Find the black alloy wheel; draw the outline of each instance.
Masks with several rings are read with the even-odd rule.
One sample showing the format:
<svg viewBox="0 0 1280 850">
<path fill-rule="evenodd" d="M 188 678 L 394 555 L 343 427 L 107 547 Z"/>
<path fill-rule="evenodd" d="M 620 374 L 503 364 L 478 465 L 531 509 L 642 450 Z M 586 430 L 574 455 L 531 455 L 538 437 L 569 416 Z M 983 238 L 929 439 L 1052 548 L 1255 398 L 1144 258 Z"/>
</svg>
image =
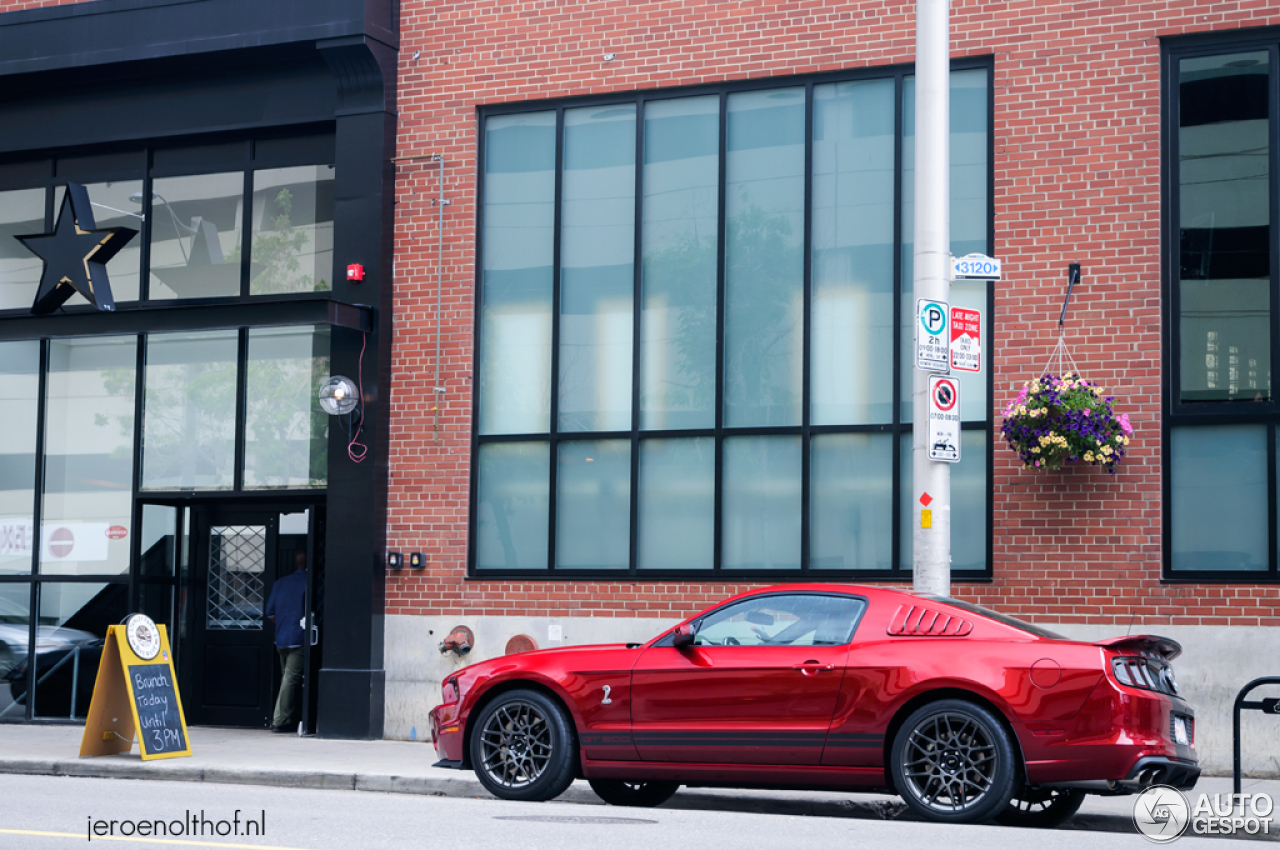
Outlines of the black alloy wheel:
<svg viewBox="0 0 1280 850">
<path fill-rule="evenodd" d="M 960 699 L 947 699 L 925 705 L 911 714 L 896 735 L 891 753 L 891 770 L 896 789 L 913 812 L 927 820 L 950 823 L 976 823 L 988 820 L 1008 807 L 1018 774 L 1015 751 L 1009 735 L 998 718 L 985 708 Z"/>
<path fill-rule="evenodd" d="M 594 792 L 608 804 L 618 806 L 643 807 L 654 807 L 666 802 L 675 794 L 680 787 L 679 783 L 662 781 L 591 779 L 589 783 Z"/>
<path fill-rule="evenodd" d="M 1006 809 L 995 816 L 996 822 L 1006 826 L 1029 828 L 1053 828 L 1059 826 L 1078 811 L 1087 795 L 1082 789 L 1061 789 L 1033 786 L 1027 786 L 1016 794 Z"/>
<path fill-rule="evenodd" d="M 565 791 L 573 781 L 576 764 L 576 744 L 571 725 L 563 708 L 551 698 L 537 691 L 521 689 L 500 694 L 477 715 L 470 743 L 471 759 L 477 776 L 486 789 L 499 798 L 524 801 L 543 801 L 553 799 Z"/>
</svg>

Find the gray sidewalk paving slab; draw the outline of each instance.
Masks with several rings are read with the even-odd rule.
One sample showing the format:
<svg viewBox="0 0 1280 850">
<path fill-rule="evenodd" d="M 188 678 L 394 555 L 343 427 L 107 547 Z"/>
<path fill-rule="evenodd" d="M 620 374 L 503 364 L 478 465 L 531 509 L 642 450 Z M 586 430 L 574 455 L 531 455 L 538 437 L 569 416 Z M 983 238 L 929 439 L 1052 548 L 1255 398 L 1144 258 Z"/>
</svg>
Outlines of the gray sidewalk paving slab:
<svg viewBox="0 0 1280 850">
<path fill-rule="evenodd" d="M 439 757 L 429 743 L 397 741 L 348 741 L 274 734 L 261 730 L 197 727 L 189 730 L 192 756 L 143 762 L 138 753 L 78 759 L 83 726 L 0 724 L 0 773 L 161 780 L 464 797 L 489 797 L 472 772 L 433 767 Z M 696 788 L 683 790 L 667 806 L 800 815 L 881 819 L 909 819 L 904 805 L 896 796 L 826 792 Z M 1103 797 L 1091 794 L 1069 827 L 1091 831 L 1132 832 L 1133 796 Z M 572 803 L 602 804 L 585 781 L 577 781 L 559 800 Z M 1203 777 L 1193 793 L 1225 794 L 1231 791 L 1230 777 Z M 1267 793 L 1280 800 L 1280 780 L 1245 779 L 1244 791 Z"/>
</svg>

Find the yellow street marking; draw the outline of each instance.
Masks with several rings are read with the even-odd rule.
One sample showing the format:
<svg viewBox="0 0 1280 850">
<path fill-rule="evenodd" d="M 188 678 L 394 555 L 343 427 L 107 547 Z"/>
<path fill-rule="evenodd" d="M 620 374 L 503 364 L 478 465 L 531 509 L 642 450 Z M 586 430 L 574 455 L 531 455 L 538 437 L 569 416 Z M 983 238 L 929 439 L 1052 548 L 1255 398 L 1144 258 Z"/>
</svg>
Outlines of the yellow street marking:
<svg viewBox="0 0 1280 850">
<path fill-rule="evenodd" d="M 304 850 L 304 848 L 296 848 L 277 845 L 264 845 L 192 840 L 171 838 L 112 836 L 93 836 L 92 841 L 134 842 L 167 845 L 176 845 L 200 847 L 227 848 L 234 850 Z M 86 840 L 86 833 L 72 833 L 32 830 L 0 829 L 0 834 L 52 837 L 60 837 Z"/>
</svg>

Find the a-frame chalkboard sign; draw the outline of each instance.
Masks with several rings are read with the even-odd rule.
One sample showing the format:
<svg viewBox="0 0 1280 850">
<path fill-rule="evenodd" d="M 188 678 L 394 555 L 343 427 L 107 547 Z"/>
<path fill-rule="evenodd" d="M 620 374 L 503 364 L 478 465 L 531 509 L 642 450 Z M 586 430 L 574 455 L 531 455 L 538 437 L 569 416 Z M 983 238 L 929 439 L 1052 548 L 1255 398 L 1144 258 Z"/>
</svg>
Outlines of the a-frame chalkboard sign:
<svg viewBox="0 0 1280 850">
<path fill-rule="evenodd" d="M 165 627 L 156 625 L 146 615 L 134 614 L 127 618 L 124 624 L 109 626 L 104 645 L 80 751 L 80 757 L 127 753 L 131 748 L 136 732 L 142 761 L 191 755 L 185 719 L 178 692 L 171 651 Z"/>
</svg>

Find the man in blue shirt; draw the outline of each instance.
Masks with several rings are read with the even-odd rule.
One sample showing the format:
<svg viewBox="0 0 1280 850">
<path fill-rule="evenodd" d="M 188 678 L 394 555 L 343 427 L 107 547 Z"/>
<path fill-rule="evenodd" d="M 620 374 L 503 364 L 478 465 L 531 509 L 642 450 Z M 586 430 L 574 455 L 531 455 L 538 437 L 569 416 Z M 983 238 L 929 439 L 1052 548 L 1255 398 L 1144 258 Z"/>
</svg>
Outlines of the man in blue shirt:
<svg viewBox="0 0 1280 850">
<path fill-rule="evenodd" d="M 271 728 L 275 733 L 287 733 L 295 730 L 298 720 L 297 700 L 302 678 L 302 657 L 305 633 L 304 628 L 307 560 L 305 551 L 297 551 L 295 561 L 296 571 L 274 582 L 264 613 L 275 623 L 275 641 L 283 672 Z"/>
</svg>

